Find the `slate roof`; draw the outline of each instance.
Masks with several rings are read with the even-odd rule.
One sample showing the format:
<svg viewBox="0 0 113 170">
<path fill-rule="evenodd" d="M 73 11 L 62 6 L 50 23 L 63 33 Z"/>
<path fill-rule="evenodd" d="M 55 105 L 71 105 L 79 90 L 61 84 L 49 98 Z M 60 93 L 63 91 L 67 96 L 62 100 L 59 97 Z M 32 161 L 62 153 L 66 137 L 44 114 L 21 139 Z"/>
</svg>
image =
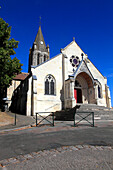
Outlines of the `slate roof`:
<svg viewBox="0 0 113 170">
<path fill-rule="evenodd" d="M 40 25 L 39 28 L 39 29 L 34 42 L 36 42 L 37 46 L 37 49 L 42 52 L 43 52 L 47 51 L 46 46 L 42 32 L 41 27 Z M 40 43 L 43 42 L 43 44 Z"/>
</svg>

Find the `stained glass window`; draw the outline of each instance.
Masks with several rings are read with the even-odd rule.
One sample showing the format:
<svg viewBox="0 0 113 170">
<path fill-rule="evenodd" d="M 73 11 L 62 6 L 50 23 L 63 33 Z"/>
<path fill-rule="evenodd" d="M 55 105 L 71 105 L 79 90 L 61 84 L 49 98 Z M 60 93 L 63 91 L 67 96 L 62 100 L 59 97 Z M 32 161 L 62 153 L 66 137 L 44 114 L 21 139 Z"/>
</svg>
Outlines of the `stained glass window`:
<svg viewBox="0 0 113 170">
<path fill-rule="evenodd" d="M 76 65 L 78 61 L 75 59 L 73 59 L 73 63 Z"/>
<path fill-rule="evenodd" d="M 98 98 L 101 98 L 101 90 L 99 84 L 98 87 Z"/>
<path fill-rule="evenodd" d="M 45 94 L 50 95 L 55 95 L 55 78 L 51 75 L 50 74 L 46 76 L 45 81 Z"/>
<path fill-rule="evenodd" d="M 54 84 L 53 80 L 51 80 L 50 85 L 51 86 L 50 89 L 50 94 L 54 95 Z"/>
<path fill-rule="evenodd" d="M 49 94 L 49 83 L 48 79 L 46 79 L 45 84 L 45 94 Z"/>
<path fill-rule="evenodd" d="M 73 67 L 78 67 L 78 66 L 80 62 L 79 57 L 77 56 L 73 56 L 75 55 L 71 56 L 70 60 L 70 64 L 71 63 Z"/>
</svg>

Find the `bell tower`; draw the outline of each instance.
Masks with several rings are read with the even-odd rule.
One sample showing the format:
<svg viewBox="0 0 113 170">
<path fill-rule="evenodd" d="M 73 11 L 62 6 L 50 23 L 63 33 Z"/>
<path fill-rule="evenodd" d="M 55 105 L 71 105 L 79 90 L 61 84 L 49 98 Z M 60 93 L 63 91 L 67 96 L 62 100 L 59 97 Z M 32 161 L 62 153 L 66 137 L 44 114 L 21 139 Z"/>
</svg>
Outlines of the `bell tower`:
<svg viewBox="0 0 113 170">
<path fill-rule="evenodd" d="M 42 63 L 48 60 L 49 58 L 49 45 L 46 46 L 42 32 L 41 27 L 41 26 L 40 24 L 38 31 L 38 32 L 37 34 L 34 42 L 32 48 L 30 48 L 29 53 L 29 65 L 28 72 L 32 71 L 31 70 L 31 65 L 34 66 L 40 65 Z"/>
</svg>

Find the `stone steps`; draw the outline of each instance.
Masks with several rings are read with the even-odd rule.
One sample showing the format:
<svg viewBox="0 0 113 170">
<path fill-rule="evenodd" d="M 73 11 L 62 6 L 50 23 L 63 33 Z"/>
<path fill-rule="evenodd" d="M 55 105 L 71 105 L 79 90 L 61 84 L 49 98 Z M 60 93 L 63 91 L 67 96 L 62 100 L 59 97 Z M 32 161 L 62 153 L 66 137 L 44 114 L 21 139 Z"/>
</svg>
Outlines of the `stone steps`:
<svg viewBox="0 0 113 170">
<path fill-rule="evenodd" d="M 103 106 L 99 106 L 91 104 L 92 105 L 88 104 L 84 104 L 82 105 L 78 106 L 80 105 L 78 105 L 75 107 L 71 109 L 68 109 L 60 111 L 55 112 L 55 119 L 58 120 L 73 120 L 74 118 L 74 113 L 78 111 L 82 112 L 83 110 L 83 112 L 86 111 L 91 112 L 89 111 L 94 112 L 94 119 L 97 120 L 113 120 L 113 109 L 108 108 Z M 87 119 L 91 119 L 90 117 Z M 79 120 L 79 117 L 78 118 Z"/>
</svg>

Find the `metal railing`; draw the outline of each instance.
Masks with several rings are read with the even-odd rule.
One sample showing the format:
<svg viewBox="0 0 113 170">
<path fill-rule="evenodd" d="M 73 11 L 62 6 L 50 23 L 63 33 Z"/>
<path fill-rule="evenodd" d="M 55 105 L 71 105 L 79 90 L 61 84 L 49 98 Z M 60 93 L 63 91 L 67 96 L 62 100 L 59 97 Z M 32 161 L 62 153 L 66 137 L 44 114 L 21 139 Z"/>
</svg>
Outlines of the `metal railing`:
<svg viewBox="0 0 113 170">
<path fill-rule="evenodd" d="M 51 125 L 54 126 L 54 112 L 38 112 L 38 113 L 36 113 L 36 126 L 37 126 L 41 124 L 41 122 L 42 122 L 45 120 Z M 52 117 L 52 121 L 49 120 L 47 118 L 51 116 Z M 37 122 L 38 121 L 38 117 L 40 117 L 41 118 L 41 120 L 39 119 L 39 122 Z M 43 117 L 42 114 L 48 114 L 47 116 L 44 115 Z M 49 113 L 49 114 L 48 114 Z"/>
<path fill-rule="evenodd" d="M 83 120 L 87 121 L 93 128 L 94 126 L 94 112 L 84 111 L 78 111 L 80 112 L 76 112 L 74 115 L 74 126 L 76 126 Z M 81 118 L 80 119 L 79 121 L 75 123 L 76 119 L 76 115 L 77 115 Z M 92 123 L 87 119 L 91 114 L 92 118 Z M 85 117 L 84 114 L 87 114 Z"/>
</svg>

